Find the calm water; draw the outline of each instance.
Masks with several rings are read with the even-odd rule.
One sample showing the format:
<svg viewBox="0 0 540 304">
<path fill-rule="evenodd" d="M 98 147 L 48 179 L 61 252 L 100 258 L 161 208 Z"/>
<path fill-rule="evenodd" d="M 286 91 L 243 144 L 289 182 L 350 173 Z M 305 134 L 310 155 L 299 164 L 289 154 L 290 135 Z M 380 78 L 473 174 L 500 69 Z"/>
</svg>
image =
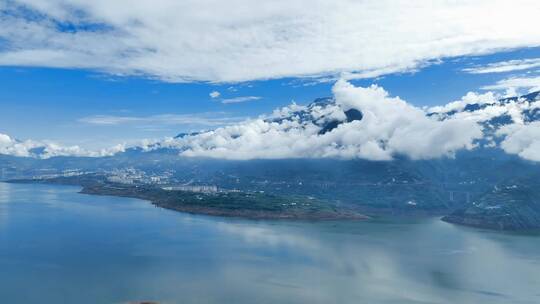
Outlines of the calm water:
<svg viewBox="0 0 540 304">
<path fill-rule="evenodd" d="M 146 202 L 133 199 L 80 195 L 75 187 L 32 185 L 12 185 L 0 183 L 0 303 L 124 303 L 147 300 L 172 303 L 540 303 L 540 235 L 505 234 L 458 227 L 432 219 L 403 222 L 343 222 L 309 223 L 287 222 L 258 222 L 188 215 L 157 208 Z"/>
</svg>

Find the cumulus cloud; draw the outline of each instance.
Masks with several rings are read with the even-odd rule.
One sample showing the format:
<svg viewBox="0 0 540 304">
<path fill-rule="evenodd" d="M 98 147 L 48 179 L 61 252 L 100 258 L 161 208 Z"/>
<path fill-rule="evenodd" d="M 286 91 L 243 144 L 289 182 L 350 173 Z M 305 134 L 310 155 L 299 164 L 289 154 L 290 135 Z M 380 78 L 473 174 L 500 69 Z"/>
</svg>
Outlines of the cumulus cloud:
<svg viewBox="0 0 540 304">
<path fill-rule="evenodd" d="M 27 140 L 21 141 L 14 139 L 7 135 L 0 133 L 0 154 L 22 157 L 33 157 L 46 159 L 51 157 L 64 156 L 91 157 L 101 157 L 114 155 L 116 153 L 125 151 L 125 146 L 120 144 L 109 148 L 96 151 L 92 151 L 84 149 L 78 146 L 65 146 L 49 141 L 43 141 Z"/>
<path fill-rule="evenodd" d="M 504 140 L 501 143 L 501 147 L 505 152 L 518 155 L 525 159 L 533 161 L 540 161 L 540 122 L 536 121 L 528 124 L 515 124 L 503 127 L 498 132 L 499 135 L 505 136 Z"/>
<path fill-rule="evenodd" d="M 530 69 L 540 67 L 540 58 L 529 58 L 531 59 L 526 59 L 512 60 L 492 63 L 482 66 L 478 66 L 470 68 L 463 69 L 463 71 L 469 73 L 476 74 L 499 73 L 517 71 Z"/>
<path fill-rule="evenodd" d="M 412 69 L 439 58 L 494 52 L 502 49 L 540 45 L 540 33 L 537 29 L 540 3 L 535 0 L 448 1 L 437 0 L 412 4 L 404 0 L 359 1 L 289 0 L 268 1 L 234 0 L 229 1 L 199 0 L 83 1 L 79 0 L 14 0 L 1 7 L 0 30 L 0 65 L 21 66 L 37 66 L 93 69 L 117 75 L 144 75 L 165 81 L 178 82 L 192 81 L 235 82 L 272 78 L 335 75 L 343 73 L 352 77 L 370 77 Z"/>
<path fill-rule="evenodd" d="M 209 93 L 209 96 L 214 99 L 215 98 L 217 98 L 222 94 L 218 91 L 211 91 L 213 92 Z"/>
<path fill-rule="evenodd" d="M 523 115 L 524 111 L 531 110 L 538 106 L 538 103 L 531 103 L 518 99 L 510 99 L 501 101 L 501 95 L 490 92 L 482 94 L 470 92 L 459 100 L 451 102 L 446 105 L 433 107 L 428 109 L 428 113 L 441 119 L 444 119 L 450 116 L 454 119 L 459 120 L 464 120 L 473 121 L 477 123 L 481 123 L 488 122 L 493 119 L 505 116 L 510 117 L 512 123 L 523 123 L 524 119 Z"/>
<path fill-rule="evenodd" d="M 261 118 L 199 134 L 182 138 L 170 144 L 181 148 L 183 156 L 224 158 L 230 159 L 281 158 L 311 158 L 330 157 L 351 159 L 358 158 L 373 160 L 390 160 L 397 155 L 404 155 L 414 159 L 424 159 L 448 156 L 461 149 L 473 149 L 475 140 L 483 136 L 479 125 L 472 121 L 452 119 L 442 121 L 428 117 L 424 111 L 409 104 L 398 97 L 390 97 L 385 90 L 375 85 L 366 88 L 354 86 L 341 79 L 332 87 L 336 103 L 314 104 L 308 108 L 296 105 L 278 110 L 269 118 Z M 347 120 L 347 114 L 350 109 L 361 112 L 362 119 Z M 325 132 L 321 131 L 337 121 L 336 127 Z"/>
<path fill-rule="evenodd" d="M 453 119 L 460 120 L 472 121 L 483 124 L 485 133 L 484 138 L 487 142 L 484 146 L 490 148 L 499 147 L 509 154 L 514 154 L 528 160 L 536 161 L 540 161 L 540 95 L 536 94 L 518 97 L 506 98 L 501 99 L 499 95 L 490 92 L 483 94 L 479 94 L 470 92 L 460 100 L 452 102 L 444 106 L 433 107 L 427 110 L 429 114 L 443 120 L 449 117 Z M 501 143 L 498 145 L 495 139 Z"/>
<path fill-rule="evenodd" d="M 231 124 L 208 131 L 157 140 L 145 140 L 131 145 L 147 151 L 163 148 L 176 149 L 182 157 L 205 157 L 243 160 L 254 159 L 309 158 L 331 158 L 352 159 L 357 158 L 378 161 L 392 160 L 397 154 L 414 159 L 427 159 L 451 156 L 458 150 L 473 149 L 480 143 L 489 148 L 499 147 L 508 153 L 517 155 L 527 160 L 540 161 L 540 101 L 538 96 L 530 95 L 525 98 L 500 99 L 500 95 L 490 92 L 481 94 L 470 92 L 460 99 L 443 106 L 426 109 L 417 108 L 398 97 L 392 97 L 381 87 L 374 85 L 367 87 L 356 87 L 344 80 L 340 80 L 333 87 L 334 98 L 320 99 L 306 106 L 294 104 L 276 110 L 270 115 Z M 0 133 L 0 154 L 29 157 L 46 158 L 57 156 L 85 156 L 96 157 L 113 155 L 126 149 L 125 144 L 98 151 L 90 151 L 77 146 L 63 146 L 49 141 L 17 140 Z M 82 119 L 85 123 L 109 125 L 147 122 L 184 123 L 187 117 L 158 116 L 144 117 L 114 116 L 96 116 Z M 214 123 L 228 123 L 216 117 Z"/>
</svg>

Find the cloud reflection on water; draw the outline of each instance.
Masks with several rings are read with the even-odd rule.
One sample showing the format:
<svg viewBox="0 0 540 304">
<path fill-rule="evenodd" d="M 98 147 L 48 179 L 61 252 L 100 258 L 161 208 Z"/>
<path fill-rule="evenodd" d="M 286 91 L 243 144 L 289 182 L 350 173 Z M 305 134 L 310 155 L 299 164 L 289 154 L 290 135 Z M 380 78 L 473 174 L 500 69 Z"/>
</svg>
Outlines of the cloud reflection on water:
<svg viewBox="0 0 540 304">
<path fill-rule="evenodd" d="M 491 232 L 454 226 L 435 219 L 400 221 L 289 222 L 285 221 L 256 221 L 189 215 L 154 207 L 147 202 L 133 199 L 81 195 L 72 187 L 16 185 L 0 184 L 0 210 L 10 210 L 9 216 L 0 219 L 6 229 L 0 230 L 0 257 L 3 266 L 0 275 L 0 291 L 7 300 L 19 300 L 20 294 L 11 292 L 21 286 L 32 286 L 36 296 L 30 295 L 29 301 L 79 299 L 82 286 L 93 286 L 92 297 L 85 303 L 106 302 L 119 303 L 148 298 L 163 303 L 437 303 L 537 303 L 540 283 L 540 244 L 538 235 L 517 235 Z M 56 265 L 52 269 L 42 265 Z"/>
</svg>

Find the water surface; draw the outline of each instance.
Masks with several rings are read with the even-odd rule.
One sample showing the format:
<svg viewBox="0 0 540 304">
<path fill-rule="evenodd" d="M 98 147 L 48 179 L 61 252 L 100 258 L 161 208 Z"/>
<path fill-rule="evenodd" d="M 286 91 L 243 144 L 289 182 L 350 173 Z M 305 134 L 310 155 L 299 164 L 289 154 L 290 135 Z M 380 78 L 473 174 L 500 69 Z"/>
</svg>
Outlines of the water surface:
<svg viewBox="0 0 540 304">
<path fill-rule="evenodd" d="M 149 300 L 165 303 L 431 303 L 540 303 L 540 235 L 503 233 L 453 226 L 435 218 L 409 221 L 321 222 L 252 221 L 189 215 L 157 208 L 147 202 L 135 199 L 93 196 L 78 194 L 78 187 L 39 185 L 17 185 L 0 183 L 0 303 L 126 303 Z"/>
</svg>

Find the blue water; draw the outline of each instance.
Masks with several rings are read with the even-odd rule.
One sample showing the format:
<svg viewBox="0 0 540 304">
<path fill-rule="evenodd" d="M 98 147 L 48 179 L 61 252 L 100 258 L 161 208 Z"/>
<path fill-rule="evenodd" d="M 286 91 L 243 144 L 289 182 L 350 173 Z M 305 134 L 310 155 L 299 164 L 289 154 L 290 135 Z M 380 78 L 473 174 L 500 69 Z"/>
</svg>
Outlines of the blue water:
<svg viewBox="0 0 540 304">
<path fill-rule="evenodd" d="M 540 235 L 499 233 L 455 226 L 442 222 L 435 218 L 405 221 L 340 222 L 311 223 L 307 222 L 253 221 L 189 215 L 154 207 L 148 202 L 132 199 L 77 194 L 78 187 L 38 185 L 17 185 L 0 183 L 0 303 L 130 303 L 138 301 L 155 301 L 161 303 L 514 303 L 540 303 Z"/>
</svg>

